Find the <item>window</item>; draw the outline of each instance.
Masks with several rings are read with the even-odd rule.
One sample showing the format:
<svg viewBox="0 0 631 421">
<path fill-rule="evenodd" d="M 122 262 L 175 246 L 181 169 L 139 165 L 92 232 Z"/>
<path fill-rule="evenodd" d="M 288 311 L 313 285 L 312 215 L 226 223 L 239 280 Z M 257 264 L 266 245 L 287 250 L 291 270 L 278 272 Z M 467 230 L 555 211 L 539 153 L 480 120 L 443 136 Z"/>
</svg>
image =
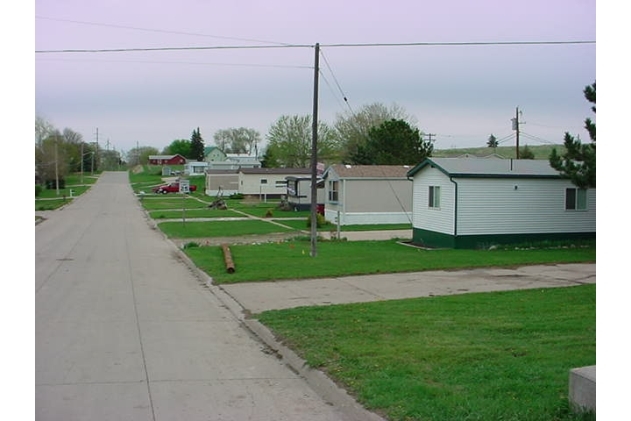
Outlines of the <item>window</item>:
<svg viewBox="0 0 631 421">
<path fill-rule="evenodd" d="M 260 184 L 267 184 L 268 182 L 268 180 L 266 179 L 260 179 Z"/>
<path fill-rule="evenodd" d="M 339 181 L 329 181 L 329 187 L 328 198 L 329 202 L 337 202 L 339 199 Z"/>
<path fill-rule="evenodd" d="M 278 188 L 286 188 L 287 185 L 287 181 L 282 180 L 279 180 L 275 181 L 275 187 Z"/>
<path fill-rule="evenodd" d="M 566 189 L 565 204 L 565 210 L 586 210 L 587 208 L 586 204 L 587 200 L 586 195 L 586 189 L 568 188 Z"/>
<path fill-rule="evenodd" d="M 429 207 L 432 208 L 440 208 L 440 186 L 429 186 Z"/>
</svg>

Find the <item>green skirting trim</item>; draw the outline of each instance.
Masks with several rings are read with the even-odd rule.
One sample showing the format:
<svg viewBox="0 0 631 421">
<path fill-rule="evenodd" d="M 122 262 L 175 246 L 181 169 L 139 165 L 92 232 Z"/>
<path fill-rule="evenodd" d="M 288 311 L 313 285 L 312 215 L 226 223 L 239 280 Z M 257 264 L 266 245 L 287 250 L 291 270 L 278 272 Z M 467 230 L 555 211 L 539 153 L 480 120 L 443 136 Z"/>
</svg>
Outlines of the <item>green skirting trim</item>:
<svg viewBox="0 0 631 421">
<path fill-rule="evenodd" d="M 568 233 L 550 233 L 528 234 L 501 234 L 479 235 L 457 236 L 421 229 L 413 228 L 413 232 L 412 243 L 421 246 L 436 248 L 479 249 L 489 248 L 494 245 L 539 243 L 544 242 L 577 241 L 575 240 L 596 240 L 596 232 Z"/>
</svg>

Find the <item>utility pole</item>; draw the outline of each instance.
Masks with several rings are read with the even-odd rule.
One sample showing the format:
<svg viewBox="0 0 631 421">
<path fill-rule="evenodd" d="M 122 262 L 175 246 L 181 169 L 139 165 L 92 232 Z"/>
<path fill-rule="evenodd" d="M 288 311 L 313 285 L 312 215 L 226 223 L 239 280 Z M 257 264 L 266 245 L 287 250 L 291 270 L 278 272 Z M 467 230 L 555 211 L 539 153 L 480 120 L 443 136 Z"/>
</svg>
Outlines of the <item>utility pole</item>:
<svg viewBox="0 0 631 421">
<path fill-rule="evenodd" d="M 318 95 L 319 73 L 319 43 L 315 43 L 314 81 L 313 108 L 312 129 L 312 142 L 311 165 L 311 257 L 317 257 L 317 252 L 316 244 L 317 242 L 317 139 L 318 117 Z"/>
<path fill-rule="evenodd" d="M 515 118 L 511 119 L 512 121 L 512 129 L 516 131 L 516 159 L 520 159 L 519 140 L 519 109 L 520 108 L 516 107 L 516 111 Z"/>
<path fill-rule="evenodd" d="M 59 182 L 58 161 L 58 144 L 59 138 L 56 134 L 55 137 L 55 150 L 54 148 L 55 156 L 55 177 L 56 191 L 56 195 L 59 196 L 60 192 L 59 186 Z"/>
<path fill-rule="evenodd" d="M 430 133 L 425 135 L 427 136 L 430 143 L 434 141 L 433 137 L 434 137 L 437 135 L 435 134 Z"/>
<path fill-rule="evenodd" d="M 84 143 L 82 139 L 81 141 L 81 180 L 81 184 L 85 183 L 84 182 L 84 177 L 83 179 L 84 173 Z"/>
</svg>

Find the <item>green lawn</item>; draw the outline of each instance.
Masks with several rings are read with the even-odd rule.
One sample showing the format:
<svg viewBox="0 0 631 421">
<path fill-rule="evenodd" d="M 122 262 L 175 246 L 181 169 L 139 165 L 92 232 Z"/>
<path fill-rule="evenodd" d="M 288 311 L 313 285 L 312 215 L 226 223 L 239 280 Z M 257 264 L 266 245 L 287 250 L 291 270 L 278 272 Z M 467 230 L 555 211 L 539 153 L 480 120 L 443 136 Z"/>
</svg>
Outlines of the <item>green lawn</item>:
<svg viewBox="0 0 631 421">
<path fill-rule="evenodd" d="M 221 248 L 217 246 L 187 247 L 184 251 L 200 269 L 209 274 L 216 284 L 310 278 L 346 276 L 365 274 L 405 272 L 431 270 L 445 270 L 497 266 L 517 266 L 537 264 L 596 262 L 596 245 L 580 248 L 536 249 L 528 250 L 458 250 L 454 249 L 436 250 L 427 250 L 401 245 L 394 240 L 386 241 L 321 241 L 316 244 L 317 257 L 310 257 L 311 245 L 308 239 L 253 245 L 230 245 L 232 257 L 236 266 L 236 271 L 230 275 L 226 272 Z M 228 222 L 203 224 L 216 229 Z M 234 224 L 235 228 L 246 222 L 266 224 L 262 221 L 241 221 Z M 177 227 L 183 224 L 172 222 Z"/>
<path fill-rule="evenodd" d="M 226 237 L 248 235 L 257 235 L 284 232 L 292 232 L 292 229 L 282 227 L 265 221 L 257 220 L 243 220 L 239 221 L 207 221 L 203 222 L 187 221 L 185 223 L 179 222 L 166 222 L 158 223 L 158 228 L 170 238 L 181 238 Z"/>
<path fill-rule="evenodd" d="M 66 175 L 64 179 L 65 183 L 64 188 L 59 188 L 59 195 L 56 188 L 48 189 L 43 186 L 41 192 L 35 199 L 35 210 L 40 211 L 57 209 L 71 202 L 73 198 L 85 193 L 98 179 L 98 174 L 92 175 L 85 173 L 82 178 L 80 174 L 74 174 Z"/>
<path fill-rule="evenodd" d="M 500 420 L 535 421 L 588 420 L 596 417 L 573 415 L 568 408 L 568 378 L 570 368 L 596 364 L 596 285 L 574 287 L 462 295 L 272 311 L 253 316 L 273 330 L 278 337 L 307 361 L 310 366 L 321 369 L 358 399 L 366 408 L 385 415 L 389 420 L 476 421 Z"/>
</svg>

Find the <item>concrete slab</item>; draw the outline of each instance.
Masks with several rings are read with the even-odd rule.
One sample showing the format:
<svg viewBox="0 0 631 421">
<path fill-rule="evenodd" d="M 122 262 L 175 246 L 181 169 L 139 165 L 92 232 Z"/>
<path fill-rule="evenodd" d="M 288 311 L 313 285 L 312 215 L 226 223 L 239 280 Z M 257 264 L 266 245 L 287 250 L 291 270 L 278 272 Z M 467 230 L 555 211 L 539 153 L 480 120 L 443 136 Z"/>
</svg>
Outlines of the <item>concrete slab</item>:
<svg viewBox="0 0 631 421">
<path fill-rule="evenodd" d="M 64 421 L 107 420 L 155 421 L 150 400 L 148 396 L 146 382 L 134 382 L 130 383 L 91 383 L 36 385 L 35 390 L 36 403 L 35 410 L 35 420 Z"/>
<path fill-rule="evenodd" d="M 488 268 L 458 271 L 433 271 L 344 277 L 256 283 L 218 285 L 250 313 L 257 313 L 268 310 L 290 308 L 305 306 L 364 302 L 480 292 L 504 291 L 522 289 L 564 287 L 586 283 L 595 283 L 595 264 L 575 264 L 568 268 L 563 265 L 558 265 L 512 268 Z"/>
<path fill-rule="evenodd" d="M 596 412 L 596 365 L 590 366 L 575 368 L 570 371 L 569 382 L 569 402 L 574 411 L 580 412 L 591 411 Z"/>
</svg>

